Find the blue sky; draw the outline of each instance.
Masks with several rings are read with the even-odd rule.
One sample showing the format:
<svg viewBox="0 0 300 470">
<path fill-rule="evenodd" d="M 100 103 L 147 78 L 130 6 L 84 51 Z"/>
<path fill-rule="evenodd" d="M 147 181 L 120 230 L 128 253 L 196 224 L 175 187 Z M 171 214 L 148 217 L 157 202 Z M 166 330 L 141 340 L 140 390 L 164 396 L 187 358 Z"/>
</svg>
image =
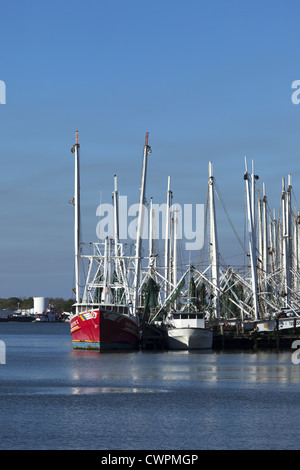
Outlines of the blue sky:
<svg viewBox="0 0 300 470">
<path fill-rule="evenodd" d="M 0 79 L 6 83 L 6 105 L 0 105 L 0 194 L 1 239 L 0 252 L 0 297 L 19 296 L 54 296 L 71 297 L 73 284 L 73 211 L 68 202 L 73 196 L 73 156 L 70 151 L 78 129 L 81 148 L 81 176 L 83 237 L 85 241 L 96 241 L 96 210 L 100 200 L 110 202 L 114 173 L 118 175 L 119 191 L 133 203 L 138 201 L 144 138 L 147 130 L 152 151 L 148 169 L 147 200 L 152 196 L 157 203 L 165 202 L 167 179 L 170 174 L 174 199 L 179 203 L 206 203 L 208 172 L 208 161 L 212 161 L 217 185 L 231 219 L 243 239 L 244 229 L 244 156 L 254 160 L 255 170 L 265 184 L 270 208 L 279 209 L 282 177 L 291 174 L 295 200 L 300 197 L 299 145 L 300 129 L 300 107 L 291 103 L 292 81 L 300 79 L 299 60 L 299 28 L 300 6 L 298 1 L 188 0 L 150 0 L 70 1 L 2 0 L 0 22 Z M 222 210 L 218 207 L 220 252 L 232 264 L 240 248 Z"/>
</svg>

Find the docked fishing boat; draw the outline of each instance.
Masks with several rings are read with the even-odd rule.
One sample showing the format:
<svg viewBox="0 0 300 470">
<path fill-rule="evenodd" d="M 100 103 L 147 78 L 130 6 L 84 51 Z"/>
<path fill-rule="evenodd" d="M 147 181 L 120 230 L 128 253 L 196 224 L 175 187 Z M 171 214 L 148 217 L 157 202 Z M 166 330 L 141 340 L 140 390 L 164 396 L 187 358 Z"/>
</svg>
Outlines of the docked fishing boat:
<svg viewBox="0 0 300 470">
<path fill-rule="evenodd" d="M 199 350 L 211 349 L 213 342 L 213 331 L 206 327 L 206 317 L 210 313 L 205 311 L 204 299 L 200 300 L 201 282 L 202 273 L 195 281 L 195 268 L 191 263 L 178 281 L 177 250 L 177 243 L 178 239 L 177 230 L 178 219 L 176 206 L 171 206 L 172 192 L 170 188 L 170 176 L 167 191 L 164 266 L 164 276 L 158 271 L 153 250 L 153 241 L 150 235 L 149 248 L 149 256 L 148 279 L 144 284 L 145 303 L 142 317 L 147 328 L 143 328 L 147 338 L 142 340 L 148 348 L 152 338 L 155 348 L 161 340 L 161 346 L 168 349 Z M 214 300 L 211 308 L 215 313 L 218 309 L 217 297 L 218 289 L 217 282 L 218 268 L 216 260 L 217 247 L 212 254 L 212 284 L 216 294 L 211 296 Z M 217 246 L 216 237 L 216 229 L 214 225 L 211 229 L 211 248 Z M 212 186 L 212 169 L 210 164 L 210 186 Z M 151 220 L 151 207 L 150 210 L 150 227 L 152 227 Z M 214 216 L 209 219 L 215 223 Z M 212 204 L 209 209 L 214 210 Z"/>
<path fill-rule="evenodd" d="M 199 350 L 212 348 L 213 338 L 213 332 L 205 327 L 205 320 L 202 312 L 175 312 L 168 315 L 166 323 L 167 341 L 167 345 L 169 349 Z"/>
<path fill-rule="evenodd" d="M 113 305 L 102 305 L 95 309 L 91 306 L 82 306 L 81 311 L 74 315 L 71 319 L 70 323 L 73 346 L 74 349 L 103 350 L 126 350 L 137 349 L 139 345 L 139 325 L 137 320 L 128 314 L 126 307 Z"/>
<path fill-rule="evenodd" d="M 124 245 L 119 242 L 119 223 L 117 181 L 115 175 L 114 180 L 113 204 L 114 216 L 114 229 L 113 237 L 108 237 L 102 242 L 83 244 L 80 239 L 80 207 L 79 184 L 79 154 L 78 131 L 76 137 L 76 144 L 72 146 L 72 151 L 75 155 L 75 194 L 72 202 L 75 212 L 75 285 L 76 302 L 75 306 L 76 312 L 70 319 L 70 329 L 72 337 L 73 348 L 80 350 L 127 350 L 139 348 L 140 343 L 139 318 L 137 314 L 138 291 L 139 287 L 141 239 L 141 223 L 139 222 L 135 256 L 125 256 Z M 150 151 L 147 132 L 144 150 L 143 174 L 140 198 L 140 209 L 144 202 L 145 180 L 147 155 Z M 80 266 L 84 261 L 87 265 L 87 275 L 85 281 L 82 295 L 79 288 L 83 282 L 80 278 Z"/>
<path fill-rule="evenodd" d="M 56 312 L 54 308 L 54 307 L 49 306 L 51 307 L 47 307 L 43 313 L 40 313 L 35 315 L 34 322 L 42 322 L 40 323 L 47 322 L 52 322 L 50 323 L 57 322 L 62 322 L 63 320 L 63 316 L 57 313 Z"/>
<path fill-rule="evenodd" d="M 34 317 L 28 313 L 26 312 L 21 312 L 17 311 L 10 315 L 8 317 L 8 321 L 21 322 L 30 322 L 34 321 Z"/>
<path fill-rule="evenodd" d="M 206 318 L 208 312 L 204 310 L 199 297 L 200 289 L 195 285 L 194 276 L 194 267 L 190 265 L 176 284 L 172 289 L 161 305 L 158 301 L 159 285 L 150 276 L 144 288 L 146 302 L 145 302 L 143 318 L 146 317 L 148 326 L 156 327 L 157 331 L 163 332 L 163 341 L 167 349 L 194 350 L 203 350 L 212 348 L 213 340 L 213 330 L 207 327 Z M 155 330 L 150 329 L 148 334 L 152 337 Z M 149 344 L 149 338 L 145 338 L 145 343 Z"/>
<path fill-rule="evenodd" d="M 253 331 L 267 333 L 282 332 L 286 333 L 295 331 L 300 332 L 300 313 L 299 309 L 286 309 L 284 308 L 276 314 L 271 314 L 263 319 L 259 320 L 261 319 L 244 322 L 243 327 L 245 331 Z"/>
</svg>

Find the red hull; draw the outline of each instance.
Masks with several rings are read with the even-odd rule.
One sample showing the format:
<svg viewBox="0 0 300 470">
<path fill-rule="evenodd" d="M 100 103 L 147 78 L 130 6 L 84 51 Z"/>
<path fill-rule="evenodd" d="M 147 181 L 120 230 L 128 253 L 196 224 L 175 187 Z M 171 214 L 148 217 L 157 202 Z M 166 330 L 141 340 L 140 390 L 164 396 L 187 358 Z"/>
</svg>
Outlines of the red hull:
<svg viewBox="0 0 300 470">
<path fill-rule="evenodd" d="M 129 316 L 115 310 L 101 309 L 89 309 L 72 317 L 70 324 L 73 345 L 74 349 L 104 350 L 133 349 L 138 348 L 140 339 L 138 324 L 134 319 Z"/>
</svg>

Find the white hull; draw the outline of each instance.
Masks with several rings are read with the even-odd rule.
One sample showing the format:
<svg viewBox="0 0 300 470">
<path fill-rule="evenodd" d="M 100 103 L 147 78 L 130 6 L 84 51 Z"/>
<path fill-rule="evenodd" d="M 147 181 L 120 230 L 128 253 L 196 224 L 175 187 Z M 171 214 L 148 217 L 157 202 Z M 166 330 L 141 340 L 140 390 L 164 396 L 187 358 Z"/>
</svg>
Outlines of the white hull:
<svg viewBox="0 0 300 470">
<path fill-rule="evenodd" d="M 208 349 L 212 348 L 213 336 L 212 331 L 200 328 L 191 328 L 188 327 L 184 328 L 168 328 L 167 335 L 167 343 L 169 349 L 182 349 L 186 350 L 199 349 Z"/>
</svg>

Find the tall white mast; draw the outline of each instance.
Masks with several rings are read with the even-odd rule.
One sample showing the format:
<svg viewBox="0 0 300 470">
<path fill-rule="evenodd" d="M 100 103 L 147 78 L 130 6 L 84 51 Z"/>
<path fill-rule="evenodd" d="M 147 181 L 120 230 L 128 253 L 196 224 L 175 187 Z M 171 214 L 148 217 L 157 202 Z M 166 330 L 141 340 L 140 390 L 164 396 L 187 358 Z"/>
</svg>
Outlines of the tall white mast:
<svg viewBox="0 0 300 470">
<path fill-rule="evenodd" d="M 295 214 L 293 218 L 293 267 L 292 265 L 293 271 L 293 282 L 292 287 L 295 292 L 298 292 L 298 277 L 299 265 L 299 261 L 298 257 L 299 253 L 298 248 L 299 250 L 298 243 L 298 233 L 299 215 L 296 214 L 296 207 L 295 209 Z"/>
<path fill-rule="evenodd" d="M 263 230 L 262 229 L 263 247 L 263 261 L 262 265 L 264 278 L 264 287 L 265 293 L 267 290 L 267 283 L 266 281 L 268 273 L 268 233 L 267 212 L 267 198 L 265 190 L 265 185 L 263 182 L 263 198 L 262 202 L 263 206 L 263 222 L 262 226 Z"/>
<path fill-rule="evenodd" d="M 169 250 L 169 285 L 171 290 L 172 290 L 173 276 L 173 247 L 174 249 L 173 242 L 174 222 L 174 216 L 173 209 L 171 209 L 170 212 L 170 231 Z"/>
<path fill-rule="evenodd" d="M 287 306 L 288 302 L 288 235 L 287 212 L 287 194 L 285 190 L 285 180 L 286 179 L 282 178 L 282 262 L 284 289 L 284 305 Z"/>
<path fill-rule="evenodd" d="M 260 195 L 260 191 L 259 190 L 258 204 L 257 202 L 258 216 L 258 249 L 257 266 L 263 269 L 263 238 L 262 231 L 263 233 L 262 224 L 263 226 L 262 220 L 263 216 L 262 215 L 262 203 Z"/>
<path fill-rule="evenodd" d="M 114 191 L 112 196 L 113 200 L 114 216 L 114 222 L 113 226 L 114 234 L 114 242 L 115 256 L 119 255 L 118 254 L 119 231 L 119 219 L 118 198 L 117 181 L 117 177 L 118 176 L 114 175 Z"/>
<path fill-rule="evenodd" d="M 278 258 L 279 260 L 278 251 L 278 246 L 277 227 L 276 212 L 274 208 L 273 210 L 273 217 L 272 224 L 273 244 L 272 256 L 273 266 L 273 270 L 275 271 L 278 267 Z"/>
<path fill-rule="evenodd" d="M 175 208 L 174 213 L 174 232 L 173 259 L 173 285 L 176 286 L 177 286 L 177 235 L 177 230 L 178 220 L 176 214 L 177 210 Z M 175 304 L 174 305 L 176 310 L 177 306 L 177 300 L 175 300 Z"/>
<path fill-rule="evenodd" d="M 79 152 L 78 131 L 76 131 L 76 143 L 72 146 L 71 152 L 75 154 L 75 188 L 73 204 L 74 204 L 74 221 L 75 255 L 75 283 L 76 305 L 76 313 L 78 313 L 78 305 L 80 301 L 80 180 L 79 157 Z"/>
<path fill-rule="evenodd" d="M 212 162 L 209 162 L 209 193 L 210 215 L 210 247 L 211 267 L 212 281 L 214 293 L 213 302 L 214 317 L 219 318 L 220 314 L 219 297 L 219 265 L 218 244 L 217 231 L 215 211 L 214 190 L 214 180 L 212 168 Z"/>
<path fill-rule="evenodd" d="M 247 161 L 245 156 L 245 165 L 246 171 L 244 177 L 246 184 L 247 207 L 248 217 L 249 240 L 250 256 L 251 263 L 252 283 L 253 296 L 254 318 L 258 320 L 258 310 L 257 287 L 257 281 L 256 258 L 256 244 L 253 224 L 254 218 L 254 206 L 252 206 L 254 199 L 253 195 L 251 196 L 250 192 L 249 175 L 247 171 Z M 253 182 L 254 176 L 252 173 L 252 192 L 254 188 Z"/>
<path fill-rule="evenodd" d="M 108 237 L 105 238 L 104 257 L 104 273 L 103 284 L 102 295 L 102 299 L 101 299 L 103 303 L 107 303 L 107 287 L 108 267 Z"/>
<path fill-rule="evenodd" d="M 138 302 L 138 294 L 140 273 L 141 259 L 141 240 L 143 224 L 144 217 L 145 199 L 146 180 L 147 164 L 147 156 L 151 153 L 151 149 L 148 143 L 148 138 L 149 134 L 147 131 L 146 134 L 144 149 L 143 164 L 141 185 L 140 194 L 139 208 L 138 225 L 137 229 L 136 250 L 135 278 L 134 281 L 134 291 L 133 312 L 136 313 Z"/>
<path fill-rule="evenodd" d="M 252 159 L 252 164 L 251 187 L 251 201 L 252 211 L 251 209 L 252 219 L 253 235 L 254 245 L 256 248 L 256 224 L 255 203 L 255 181 L 256 177 L 254 174 L 254 162 Z"/>
<path fill-rule="evenodd" d="M 177 228 L 178 223 L 178 219 L 176 215 L 177 211 L 177 210 L 175 207 L 174 214 L 174 235 L 173 261 L 173 283 L 175 287 L 177 284 L 177 239 L 178 235 L 177 232 L 178 226 Z"/>
<path fill-rule="evenodd" d="M 152 196 L 150 201 L 149 220 L 149 268 L 151 269 L 153 268 L 155 263 L 154 246 L 155 231 L 154 220 L 155 215 L 154 212 L 153 204 L 153 200 Z"/>
<path fill-rule="evenodd" d="M 286 232 L 287 238 L 287 290 L 288 288 L 287 295 L 287 302 L 289 302 L 290 295 L 291 289 L 291 280 L 292 258 L 292 244 L 291 239 L 292 241 L 291 216 L 291 193 L 292 187 L 291 180 L 291 176 L 289 173 L 288 178 L 288 187 L 286 193 L 286 226 L 287 234 Z"/>
<path fill-rule="evenodd" d="M 169 284 L 168 285 L 169 277 L 169 270 L 170 248 L 170 211 L 171 199 L 170 180 L 170 176 L 168 176 L 167 198 L 166 207 L 166 215 L 165 236 L 165 269 L 166 291 L 166 297 L 168 296 L 169 290 L 168 288 Z"/>
</svg>

